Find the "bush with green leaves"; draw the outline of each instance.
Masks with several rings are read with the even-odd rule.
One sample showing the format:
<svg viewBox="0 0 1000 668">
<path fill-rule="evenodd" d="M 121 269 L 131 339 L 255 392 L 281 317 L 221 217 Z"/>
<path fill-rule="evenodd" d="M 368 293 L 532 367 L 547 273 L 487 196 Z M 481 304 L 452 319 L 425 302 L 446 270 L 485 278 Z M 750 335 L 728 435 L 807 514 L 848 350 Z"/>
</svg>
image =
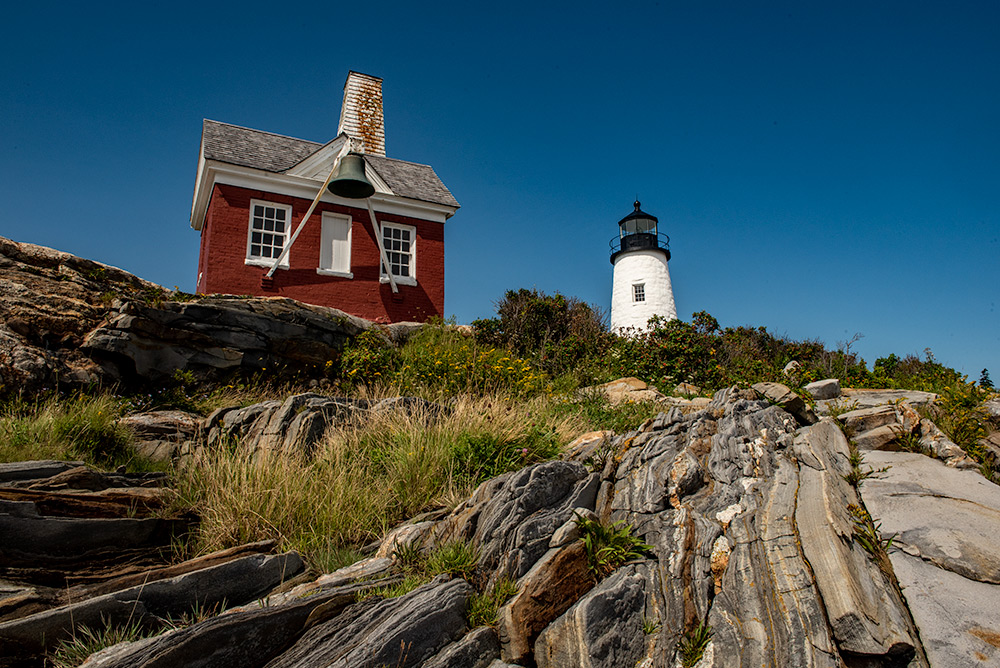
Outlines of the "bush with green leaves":
<svg viewBox="0 0 1000 668">
<path fill-rule="evenodd" d="M 521 289 L 507 291 L 497 305 L 497 318 L 478 320 L 473 323 L 477 341 L 482 345 L 504 348 L 521 357 L 528 358 L 540 369 L 554 377 L 571 371 L 578 376 L 594 372 L 594 364 L 610 341 L 604 315 L 599 309 L 577 299 L 559 294 L 550 295 L 534 290 Z"/>
<path fill-rule="evenodd" d="M 938 427 L 948 435 L 951 440 L 965 451 L 972 459 L 981 464 L 986 463 L 986 453 L 980 441 L 990 434 L 989 416 L 983 407 L 983 402 L 990 397 L 990 392 L 972 383 L 965 382 L 964 376 L 961 380 L 942 389 L 940 399 L 926 411 Z"/>
<path fill-rule="evenodd" d="M 474 593 L 470 598 L 467 605 L 466 617 L 469 628 L 475 628 L 481 626 L 496 626 L 498 621 L 498 610 L 505 602 L 517 593 L 517 585 L 510 577 L 503 577 L 496 582 L 496 584 L 483 593 Z"/>
<path fill-rule="evenodd" d="M 345 349 L 341 358 L 340 369 L 342 378 L 351 384 L 362 385 L 380 385 L 391 380 L 401 363 L 399 350 L 388 339 L 375 329 L 369 329 L 356 336 Z"/>
<path fill-rule="evenodd" d="M 560 445 L 558 435 L 554 430 L 537 425 L 529 428 L 522 436 L 511 439 L 495 433 L 462 434 L 456 442 L 452 452 L 455 474 L 457 478 L 474 485 L 507 472 L 518 470 L 530 464 L 554 458 L 559 455 Z"/>
<path fill-rule="evenodd" d="M 553 404 L 552 411 L 557 415 L 572 415 L 583 421 L 588 430 L 610 430 L 620 434 L 636 429 L 648 419 L 656 416 L 664 408 L 653 401 L 625 401 L 613 404 L 605 393 L 600 391 L 583 391 L 574 398 Z"/>
<path fill-rule="evenodd" d="M 578 515 L 575 520 L 580 531 L 586 554 L 589 570 L 599 580 L 609 575 L 626 562 L 646 556 L 653 547 L 633 535 L 631 527 L 626 526 L 622 520 L 609 525 Z"/>
<path fill-rule="evenodd" d="M 697 626 L 687 631 L 678 643 L 678 652 L 682 668 L 693 668 L 701 660 L 713 634 L 711 627 L 706 622 L 700 622 Z"/>
</svg>

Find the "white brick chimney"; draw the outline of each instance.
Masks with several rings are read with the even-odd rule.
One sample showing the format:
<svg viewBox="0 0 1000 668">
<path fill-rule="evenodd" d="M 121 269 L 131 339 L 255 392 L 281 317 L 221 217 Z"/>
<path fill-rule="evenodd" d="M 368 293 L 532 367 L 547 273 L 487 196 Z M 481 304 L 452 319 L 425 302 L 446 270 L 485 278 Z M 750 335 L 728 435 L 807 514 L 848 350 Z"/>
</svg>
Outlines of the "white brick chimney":
<svg viewBox="0 0 1000 668">
<path fill-rule="evenodd" d="M 367 154 L 385 156 L 385 138 L 382 95 L 382 79 L 352 71 L 350 71 L 344 87 L 344 95 L 338 131 L 338 135 L 343 132 L 362 143 Z"/>
</svg>

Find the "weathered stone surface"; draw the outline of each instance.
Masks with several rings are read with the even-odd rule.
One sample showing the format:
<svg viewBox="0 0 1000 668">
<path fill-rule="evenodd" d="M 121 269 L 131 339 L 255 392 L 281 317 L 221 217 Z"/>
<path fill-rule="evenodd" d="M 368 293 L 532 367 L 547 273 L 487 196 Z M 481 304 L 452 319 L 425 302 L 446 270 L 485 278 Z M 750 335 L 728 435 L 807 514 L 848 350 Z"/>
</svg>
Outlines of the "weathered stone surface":
<svg viewBox="0 0 1000 668">
<path fill-rule="evenodd" d="M 937 394 L 919 391 L 890 389 L 878 390 L 842 388 L 841 395 L 838 399 L 820 400 L 816 401 L 816 411 L 821 414 L 828 414 L 828 406 L 835 405 L 840 407 L 847 406 L 859 409 L 895 403 L 900 403 L 904 401 L 914 407 L 925 406 L 931 404 L 938 398 Z"/>
<path fill-rule="evenodd" d="M 612 405 L 628 401 L 660 401 L 666 399 L 664 395 L 641 380 L 633 377 L 619 379 L 588 389 L 603 393 Z"/>
<path fill-rule="evenodd" d="M 129 415 L 120 419 L 118 423 L 127 427 L 134 435 L 134 447 L 141 456 L 156 462 L 170 462 L 178 458 L 185 449 L 190 450 L 197 441 L 201 428 L 202 420 L 199 416 L 182 411 L 170 410 L 168 411 L 151 411 Z"/>
<path fill-rule="evenodd" d="M 422 668 L 487 668 L 500 658 L 500 643 L 495 630 L 489 627 L 479 627 L 466 634 L 463 638 L 447 646 L 424 664 Z"/>
<path fill-rule="evenodd" d="M 155 618 L 177 617 L 199 605 L 207 610 L 223 604 L 238 605 L 262 596 L 284 580 L 293 576 L 304 567 L 297 553 L 292 552 L 281 555 L 252 555 L 167 579 L 144 584 L 7 622 L 0 623 L 0 656 L 37 653 L 51 648 L 60 640 L 69 636 L 74 628 L 83 625 L 94 627 L 107 623 L 120 625 L 130 620 L 142 623 L 155 623 Z"/>
<path fill-rule="evenodd" d="M 357 595 L 372 587 L 368 584 L 343 587 L 285 605 L 233 610 L 190 626 L 175 630 L 163 635 L 110 649 L 93 656 L 83 665 L 91 668 L 259 668 L 286 650 L 299 638 L 310 623 L 335 616 L 355 602 Z"/>
<path fill-rule="evenodd" d="M 75 461 L 71 462 L 51 460 L 37 460 L 20 462 L 0 463 L 0 486 L 16 482 L 31 481 L 49 478 L 55 475 L 84 465 L 83 462 Z"/>
<path fill-rule="evenodd" d="M 841 389 L 839 379 L 831 378 L 812 382 L 806 385 L 804 389 L 815 399 L 833 399 L 839 397 L 841 393 Z"/>
<path fill-rule="evenodd" d="M 147 515 L 164 507 L 177 495 L 175 491 L 165 488 L 113 488 L 92 492 L 54 492 L 43 490 L 12 487 L 0 487 L 0 500 L 30 504 L 35 510 L 35 515 L 95 518 L 121 518 Z"/>
<path fill-rule="evenodd" d="M 353 423 L 365 419 L 370 415 L 391 411 L 400 411 L 408 414 L 425 415 L 431 420 L 443 410 L 441 406 L 416 397 L 394 397 L 376 401 L 361 399 L 330 397 L 313 393 L 291 395 L 282 402 L 271 400 L 245 407 L 221 408 L 205 418 L 202 427 L 208 446 L 217 446 L 230 439 L 238 439 L 244 448 L 261 453 L 275 453 L 287 456 L 309 456 L 327 429 L 333 426 Z"/>
<path fill-rule="evenodd" d="M 596 454 L 601 448 L 606 447 L 613 436 L 613 432 L 606 430 L 585 433 L 577 438 L 564 449 L 560 458 L 572 461 L 585 462 Z"/>
<path fill-rule="evenodd" d="M 578 507 L 593 508 L 600 480 L 598 474 L 590 474 L 585 466 L 576 462 L 554 461 L 533 465 L 516 472 L 502 475 L 482 484 L 469 499 L 458 506 L 450 515 L 435 526 L 429 538 L 434 545 L 457 539 L 470 540 L 480 547 L 480 569 L 494 580 L 506 575 L 517 579 L 525 574 L 547 550 L 552 533 L 573 516 L 573 509 Z"/>
<path fill-rule="evenodd" d="M 857 434 L 855 434 L 852 439 L 860 450 L 879 450 L 884 449 L 892 443 L 896 441 L 902 432 L 897 425 L 885 425 Z"/>
<path fill-rule="evenodd" d="M 646 591 L 650 584 L 646 565 L 629 565 L 618 570 L 585 595 L 566 612 L 543 630 L 535 643 L 534 658 L 539 668 L 560 668 L 564 666 L 578 666 L 582 668 L 609 668 L 634 665 L 645 653 L 646 641 L 643 626 Z"/>
<path fill-rule="evenodd" d="M 0 549 L 0 569 L 45 567 L 53 569 L 70 570 L 89 564 L 111 565 L 134 557 L 136 550 L 145 551 L 169 546 L 172 538 L 186 531 L 189 523 L 187 519 L 132 518 L 96 519 L 48 517 L 17 517 L 0 515 L 0 535 L 5 537 Z"/>
<path fill-rule="evenodd" d="M 464 580 L 458 579 L 447 581 L 441 577 L 399 598 L 385 600 L 367 599 L 355 604 L 328 620 L 315 624 L 287 651 L 267 664 L 268 668 L 307 668 L 322 666 L 332 668 L 375 668 L 379 666 L 396 666 L 403 668 L 420 665 L 465 633 L 464 611 L 472 589 Z"/>
<path fill-rule="evenodd" d="M 371 557 L 359 561 L 330 573 L 322 575 L 310 582 L 306 582 L 295 586 L 287 591 L 272 594 L 256 604 L 263 606 L 278 605 L 294 602 L 299 599 L 315 596 L 324 592 L 328 592 L 361 580 L 372 581 L 380 580 L 388 576 L 393 563 L 391 559 L 385 558 Z M 254 602 L 247 606 L 252 607 Z"/>
<path fill-rule="evenodd" d="M 983 409 L 995 420 L 1000 420 L 1000 398 L 994 398 L 983 402 Z"/>
<path fill-rule="evenodd" d="M 252 554 L 270 553 L 276 545 L 276 541 L 262 541 L 219 551 L 180 563 L 146 569 L 127 566 L 107 577 L 99 578 L 88 578 L 82 573 L 72 573 L 73 586 L 52 588 L 40 587 L 33 588 L 34 595 L 22 601 L 11 601 L 6 605 L 0 602 L 0 621 L 9 621 L 43 611 L 126 589 L 147 583 L 170 578 L 231 561 Z"/>
<path fill-rule="evenodd" d="M 920 446 L 951 467 L 965 469 L 978 469 L 978 465 L 957 445 L 950 439 L 929 419 L 922 419 L 920 425 Z"/>
<path fill-rule="evenodd" d="M 884 536 L 896 535 L 893 543 L 899 550 L 971 580 L 1000 585 L 1000 487 L 988 481 L 976 471 L 964 471 L 951 468 L 934 459 L 919 454 L 879 452 L 869 454 L 866 462 L 877 468 L 888 468 L 880 476 L 867 480 L 861 489 L 867 508 L 880 522 Z"/>
<path fill-rule="evenodd" d="M 917 625 L 930 663 L 935 668 L 959 668 L 1000 665 L 1000 599 L 1000 586 L 968 579 L 901 551 L 892 551 L 890 558 L 907 603 Z"/>
<path fill-rule="evenodd" d="M 97 491 L 118 488 L 146 487 L 150 488 L 161 487 L 166 481 L 166 473 L 140 473 L 136 474 L 122 473 L 104 473 L 85 466 L 80 466 L 63 471 L 47 478 L 35 481 L 28 481 L 12 482 L 11 486 L 43 491 L 63 491 L 76 490 Z"/>
<path fill-rule="evenodd" d="M 501 657 L 506 661 L 520 663 L 530 656 L 534 642 L 541 631 L 579 599 L 581 595 L 593 587 L 596 582 L 588 569 L 585 550 L 582 542 L 578 541 L 565 547 L 549 550 L 518 582 L 518 593 L 499 610 L 497 629 L 501 644 Z"/>
<path fill-rule="evenodd" d="M 191 371 L 198 379 L 223 379 L 233 372 L 254 373 L 268 369 L 321 376 L 325 362 L 337 358 L 347 340 L 374 325 L 332 308 L 312 306 L 281 298 L 196 297 L 177 295 L 116 268 L 43 247 L 0 239 L 0 384 L 32 390 L 57 384 L 81 385 L 102 382 L 156 383 L 172 379 L 176 371 Z M 389 335 L 402 341 L 416 325 L 402 324 L 390 329 Z"/>
<path fill-rule="evenodd" d="M 591 508 L 573 508 L 573 517 L 565 523 L 553 533 L 549 543 L 549 548 L 555 548 L 562 547 L 581 539 L 580 521 L 584 519 L 596 522 L 600 520 L 597 515 Z"/>
<path fill-rule="evenodd" d="M 854 540 L 853 523 L 848 506 L 861 504 L 854 489 L 843 477 L 849 472 L 847 440 L 833 421 L 826 419 L 800 433 L 795 442 L 796 453 L 800 456 L 800 483 L 795 518 L 804 556 L 808 559 L 840 650 L 862 655 L 912 658 L 920 653 L 920 646 L 907 612 L 892 584 Z"/>
<path fill-rule="evenodd" d="M 914 411 L 907 406 L 895 404 L 886 404 L 877 406 L 857 409 L 843 413 L 836 418 L 849 430 L 856 435 L 881 427 L 890 426 L 898 427 L 899 431 L 913 432 L 919 424 L 920 418 Z"/>
<path fill-rule="evenodd" d="M 781 407 L 786 411 L 796 417 L 800 424 L 806 425 L 815 423 L 818 419 L 813 412 L 805 403 L 803 399 L 793 392 L 787 386 L 777 383 L 764 382 L 753 385 L 753 389 L 764 399 Z"/>
</svg>

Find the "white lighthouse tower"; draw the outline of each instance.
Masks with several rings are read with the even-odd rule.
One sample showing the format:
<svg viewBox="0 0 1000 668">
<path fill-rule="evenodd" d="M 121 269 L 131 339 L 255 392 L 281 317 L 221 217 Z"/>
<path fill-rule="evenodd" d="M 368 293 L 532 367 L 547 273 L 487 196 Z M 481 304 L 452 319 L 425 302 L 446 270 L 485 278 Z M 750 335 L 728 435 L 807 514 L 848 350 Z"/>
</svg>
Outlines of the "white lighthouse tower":
<svg viewBox="0 0 1000 668">
<path fill-rule="evenodd" d="M 613 266 L 613 286 L 611 310 L 611 331 L 621 332 L 633 328 L 639 331 L 645 330 L 649 319 L 655 315 L 665 319 L 677 319 L 676 310 L 667 263 L 671 256 L 668 236 L 657 232 L 657 218 L 640 211 L 640 201 L 635 201 L 634 211 L 619 222 L 619 235 L 611 241 L 611 262 Z"/>
</svg>

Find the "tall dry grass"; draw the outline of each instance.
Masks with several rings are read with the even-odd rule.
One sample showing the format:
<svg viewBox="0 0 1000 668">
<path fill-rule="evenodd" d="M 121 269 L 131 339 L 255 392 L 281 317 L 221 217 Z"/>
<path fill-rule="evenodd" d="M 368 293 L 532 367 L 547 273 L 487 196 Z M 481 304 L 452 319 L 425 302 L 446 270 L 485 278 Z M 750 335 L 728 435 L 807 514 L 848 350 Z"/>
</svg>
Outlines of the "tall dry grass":
<svg viewBox="0 0 1000 668">
<path fill-rule="evenodd" d="M 278 539 L 284 548 L 300 550 L 315 567 L 328 570 L 355 556 L 347 550 L 378 538 L 398 523 L 427 509 L 452 506 L 470 494 L 479 479 L 464 469 L 477 464 L 463 454 L 463 444 L 485 442 L 503 450 L 508 459 L 489 460 L 491 465 L 523 465 L 557 455 L 558 449 L 581 430 L 573 416 L 558 416 L 546 409 L 546 398 L 518 402 L 501 396 L 481 397 L 462 395 L 438 412 L 422 406 L 414 410 L 378 413 L 326 432 L 312 460 L 252 451 L 238 443 L 212 451 L 201 463 L 181 477 L 182 495 L 202 517 L 195 544 L 199 552 L 267 538 Z"/>
</svg>

